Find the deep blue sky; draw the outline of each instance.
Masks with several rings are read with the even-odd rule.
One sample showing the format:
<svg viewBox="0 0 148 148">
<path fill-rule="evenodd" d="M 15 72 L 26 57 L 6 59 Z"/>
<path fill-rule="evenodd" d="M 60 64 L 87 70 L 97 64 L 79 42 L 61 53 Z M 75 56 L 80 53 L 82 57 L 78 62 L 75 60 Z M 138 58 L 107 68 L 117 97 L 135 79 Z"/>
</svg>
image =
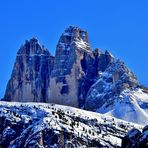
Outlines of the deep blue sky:
<svg viewBox="0 0 148 148">
<path fill-rule="evenodd" d="M 79 26 L 84 29 L 88 31 L 90 41 L 92 48 L 107 49 L 113 53 L 113 55 L 124 60 L 127 65 L 137 76 L 141 83 L 148 86 L 148 0 L 123 0 L 122 2 L 119 0 L 1 0 L 0 3 L 0 72 L 0 98 L 3 97 L 7 82 L 10 77 L 13 66 L 15 59 L 16 53 L 20 46 L 26 39 L 30 39 L 32 37 L 37 37 L 42 44 L 43 44 L 53 53 L 55 52 L 55 48 L 59 38 L 64 29 L 70 25 L 74 25 Z"/>
</svg>

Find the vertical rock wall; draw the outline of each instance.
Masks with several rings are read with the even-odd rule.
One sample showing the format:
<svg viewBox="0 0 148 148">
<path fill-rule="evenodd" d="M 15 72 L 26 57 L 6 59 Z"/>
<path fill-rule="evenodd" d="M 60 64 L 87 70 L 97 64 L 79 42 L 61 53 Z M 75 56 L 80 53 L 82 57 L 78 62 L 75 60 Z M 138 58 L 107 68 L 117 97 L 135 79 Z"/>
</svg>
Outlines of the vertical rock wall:
<svg viewBox="0 0 148 148">
<path fill-rule="evenodd" d="M 54 57 L 51 56 L 47 49 L 46 49 L 39 44 L 37 39 L 33 38 L 29 41 L 26 41 L 26 42 L 20 49 L 17 54 L 16 59 L 11 77 L 7 85 L 6 94 L 5 92 L 4 100 L 11 101 L 30 102 L 45 102 L 47 97 L 46 94 L 50 79 L 49 79 L 51 71 L 53 67 Z"/>
</svg>

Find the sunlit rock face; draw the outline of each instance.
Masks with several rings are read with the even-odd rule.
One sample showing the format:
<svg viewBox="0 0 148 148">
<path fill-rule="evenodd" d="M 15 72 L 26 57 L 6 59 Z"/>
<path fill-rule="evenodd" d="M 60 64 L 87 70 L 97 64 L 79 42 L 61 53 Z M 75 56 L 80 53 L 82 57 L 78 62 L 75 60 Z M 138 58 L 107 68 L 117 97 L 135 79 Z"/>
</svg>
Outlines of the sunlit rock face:
<svg viewBox="0 0 148 148">
<path fill-rule="evenodd" d="M 46 100 L 46 93 L 49 83 L 49 79 L 52 68 L 53 70 L 54 57 L 50 55 L 50 54 L 47 49 L 46 49 L 38 43 L 38 40 L 34 38 L 33 37 L 30 41 L 26 41 L 24 45 L 23 44 L 17 53 L 16 59 L 11 77 L 7 85 L 7 87 L 5 95 L 4 100 L 10 101 L 31 102 L 45 102 Z"/>
<path fill-rule="evenodd" d="M 89 88 L 92 84 L 91 79 L 92 79 L 96 76 L 95 59 L 88 40 L 88 36 L 87 32 L 77 27 L 69 26 L 71 27 L 67 28 L 61 36 L 57 45 L 56 53 L 55 58 L 55 62 L 53 70 L 51 74 L 50 85 L 48 92 L 48 102 L 52 102 L 60 104 L 64 104 L 77 107 L 83 105 L 84 101 L 84 99 Z M 90 83 L 85 83 L 88 81 Z"/>
</svg>

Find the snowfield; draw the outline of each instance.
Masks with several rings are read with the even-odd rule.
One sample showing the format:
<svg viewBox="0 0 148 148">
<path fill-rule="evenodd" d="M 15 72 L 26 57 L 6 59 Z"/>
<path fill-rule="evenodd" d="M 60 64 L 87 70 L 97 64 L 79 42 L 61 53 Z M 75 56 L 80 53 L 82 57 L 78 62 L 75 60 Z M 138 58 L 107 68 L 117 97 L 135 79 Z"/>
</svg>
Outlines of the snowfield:
<svg viewBox="0 0 148 148">
<path fill-rule="evenodd" d="M 102 113 L 104 113 L 102 114 L 107 115 L 122 119 L 127 121 L 136 123 L 144 125 L 147 125 L 148 123 L 148 96 L 147 94 L 142 92 L 141 89 L 140 89 L 132 91 L 128 90 L 123 91 L 120 96 L 120 99 L 116 99 L 113 106 L 109 106 L 107 109 L 105 106 L 107 104 L 104 104 L 101 108 L 96 111 Z"/>
<path fill-rule="evenodd" d="M 26 103 L 6 102 L 0 101 L 0 121 L 1 125 L 0 130 L 0 145 L 7 147 L 15 148 L 22 147 L 41 147 L 39 148 L 48 147 L 108 147 L 121 147 L 121 139 L 125 136 L 128 131 L 134 127 L 141 131 L 144 126 L 128 122 L 109 116 L 97 113 L 74 108 L 72 107 L 65 106 L 53 104 L 41 103 Z"/>
</svg>

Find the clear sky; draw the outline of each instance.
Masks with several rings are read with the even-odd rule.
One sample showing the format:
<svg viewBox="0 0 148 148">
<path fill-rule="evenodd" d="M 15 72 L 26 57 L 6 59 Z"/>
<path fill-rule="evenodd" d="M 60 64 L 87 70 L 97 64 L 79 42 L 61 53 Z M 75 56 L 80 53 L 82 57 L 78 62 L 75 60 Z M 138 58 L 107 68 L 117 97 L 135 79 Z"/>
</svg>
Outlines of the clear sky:
<svg viewBox="0 0 148 148">
<path fill-rule="evenodd" d="M 88 31 L 91 47 L 94 48 L 106 49 L 112 52 L 113 55 L 124 60 L 127 65 L 137 76 L 140 82 L 146 86 L 148 86 L 148 0 L 88 0 L 1 0 L 0 3 L 0 72 L 0 98 L 3 97 L 7 82 L 10 77 L 15 59 L 16 53 L 20 46 L 26 39 L 30 39 L 32 37 L 37 37 L 41 43 L 45 45 L 49 50 L 50 52 L 54 54 L 57 42 L 60 36 L 64 29 L 70 25 L 75 25 L 83 28 Z"/>
</svg>

